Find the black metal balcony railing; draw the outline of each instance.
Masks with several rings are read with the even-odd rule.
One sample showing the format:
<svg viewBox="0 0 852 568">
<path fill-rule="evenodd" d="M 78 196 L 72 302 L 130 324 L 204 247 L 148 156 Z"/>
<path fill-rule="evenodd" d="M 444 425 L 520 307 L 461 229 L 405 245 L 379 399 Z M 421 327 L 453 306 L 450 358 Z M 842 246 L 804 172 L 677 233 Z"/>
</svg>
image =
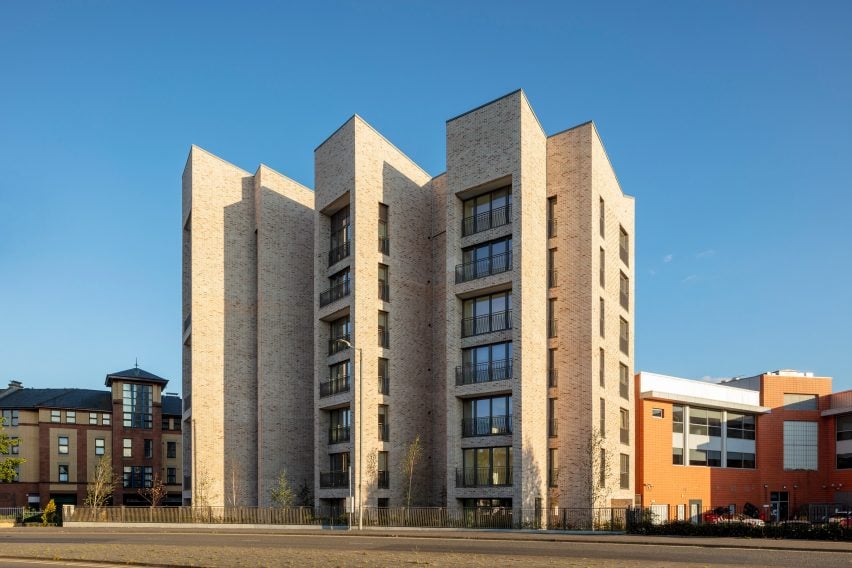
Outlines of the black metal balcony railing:
<svg viewBox="0 0 852 568">
<path fill-rule="evenodd" d="M 329 355 L 333 355 L 350 347 L 341 341 L 342 340 L 350 341 L 350 335 L 348 333 L 338 337 L 333 337 L 329 339 Z"/>
<path fill-rule="evenodd" d="M 553 288 L 558 286 L 558 271 L 555 269 L 549 269 L 548 272 L 548 287 Z"/>
<path fill-rule="evenodd" d="M 620 431 L 620 442 L 623 444 L 629 444 L 629 437 L 630 439 L 629 429 L 621 428 Z"/>
<path fill-rule="evenodd" d="M 345 488 L 349 486 L 349 475 L 347 471 L 334 471 L 332 472 L 322 472 L 320 475 L 320 488 Z"/>
<path fill-rule="evenodd" d="M 346 241 L 340 245 L 329 250 L 328 255 L 328 263 L 330 267 L 337 262 L 349 256 L 351 249 L 351 241 Z"/>
<path fill-rule="evenodd" d="M 350 294 L 350 280 L 347 279 L 338 284 L 331 287 L 321 293 L 319 298 L 320 308 L 333 302 Z"/>
<path fill-rule="evenodd" d="M 385 301 L 390 301 L 389 294 L 389 285 L 383 281 L 378 281 L 378 299 Z"/>
<path fill-rule="evenodd" d="M 556 418 L 548 420 L 548 437 L 558 437 L 558 423 Z"/>
<path fill-rule="evenodd" d="M 389 330 L 385 328 L 379 327 L 378 330 L 378 344 L 380 347 L 389 348 Z"/>
<path fill-rule="evenodd" d="M 556 387 L 558 384 L 558 369 L 548 369 L 548 387 Z"/>
<path fill-rule="evenodd" d="M 377 472 L 377 484 L 378 488 L 383 489 L 389 489 L 389 471 L 381 471 L 381 470 Z"/>
<path fill-rule="evenodd" d="M 456 469 L 456 481 L 457 487 L 473 487 L 506 486 L 513 484 L 512 466 L 493 466 L 493 467 L 473 468 L 466 468 L 462 470 Z"/>
<path fill-rule="evenodd" d="M 512 359 L 499 360 L 475 364 L 469 364 L 460 366 L 456 368 L 456 385 L 463 385 L 498 381 L 512 378 Z"/>
<path fill-rule="evenodd" d="M 626 291 L 621 291 L 620 294 L 620 304 L 624 309 L 629 311 L 629 293 Z"/>
<path fill-rule="evenodd" d="M 548 337 L 552 338 L 557 336 L 558 327 L 557 323 L 557 319 L 553 318 L 548 321 Z"/>
<path fill-rule="evenodd" d="M 492 275 L 501 273 L 512 270 L 512 252 L 506 252 L 463 264 L 457 265 L 455 271 L 455 283 L 457 284 Z"/>
<path fill-rule="evenodd" d="M 498 331 L 507 330 L 512 328 L 512 310 L 508 310 L 462 319 L 462 337 L 468 337 Z"/>
<path fill-rule="evenodd" d="M 331 444 L 347 442 L 350 440 L 350 426 L 333 426 L 329 428 L 329 443 Z"/>
<path fill-rule="evenodd" d="M 462 228 L 462 235 L 466 236 L 474 234 L 511 223 L 511 204 L 505 206 L 496 208 L 489 211 L 477 214 L 463 219 Z"/>
<path fill-rule="evenodd" d="M 385 423 L 378 423 L 378 440 L 381 441 L 385 441 L 385 442 L 389 441 L 389 424 Z"/>
<path fill-rule="evenodd" d="M 512 434 L 512 415 L 497 415 L 493 416 L 465 419 L 462 420 L 462 437 L 468 437 Z"/>
<path fill-rule="evenodd" d="M 554 238 L 557 234 L 557 219 L 550 219 L 547 223 L 548 238 Z"/>
<path fill-rule="evenodd" d="M 378 376 L 378 390 L 379 394 L 389 395 L 389 377 L 385 376 Z"/>
<path fill-rule="evenodd" d="M 390 239 L 386 237 L 378 237 L 378 251 L 386 255 L 390 255 Z"/>
<path fill-rule="evenodd" d="M 320 397 L 325 397 L 350 390 L 350 383 L 349 376 L 335 377 L 326 382 L 320 383 Z"/>
</svg>

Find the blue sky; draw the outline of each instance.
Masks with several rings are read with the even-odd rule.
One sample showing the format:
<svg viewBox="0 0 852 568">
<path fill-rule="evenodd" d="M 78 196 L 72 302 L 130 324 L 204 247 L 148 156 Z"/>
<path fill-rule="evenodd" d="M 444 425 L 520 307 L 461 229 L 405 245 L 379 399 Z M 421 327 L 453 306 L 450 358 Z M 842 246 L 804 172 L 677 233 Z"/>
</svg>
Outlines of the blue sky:
<svg viewBox="0 0 852 568">
<path fill-rule="evenodd" d="M 284 3 L 7 1 L 0 3 L 0 384 L 17 378 L 29 386 L 101 387 L 105 373 L 139 365 L 180 385 L 180 177 L 190 144 L 196 144 L 252 172 L 260 161 L 312 187 L 314 148 L 356 111 L 433 175 L 445 168 L 444 120 L 519 87 L 524 88 L 548 133 L 595 119 L 624 190 L 636 198 L 636 368 L 690 377 L 729 377 L 779 368 L 797 368 L 835 377 L 835 389 L 851 388 L 852 238 L 847 221 L 852 202 L 848 164 L 852 155 L 852 2 L 666 2 L 582 3 L 488 2 L 327 2 Z"/>
</svg>

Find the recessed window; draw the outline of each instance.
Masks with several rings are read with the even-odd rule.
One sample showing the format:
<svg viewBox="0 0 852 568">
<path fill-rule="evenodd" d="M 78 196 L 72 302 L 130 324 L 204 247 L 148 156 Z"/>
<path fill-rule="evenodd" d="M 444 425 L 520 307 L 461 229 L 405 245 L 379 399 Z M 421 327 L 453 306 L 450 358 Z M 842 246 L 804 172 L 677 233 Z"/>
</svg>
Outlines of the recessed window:
<svg viewBox="0 0 852 568">
<path fill-rule="evenodd" d="M 152 385 L 146 385 L 125 383 L 123 386 L 123 424 L 125 428 L 137 428 L 152 429 L 153 404 L 153 389 Z"/>
<path fill-rule="evenodd" d="M 132 457 L 132 440 L 125 438 L 123 441 L 123 457 L 128 458 Z"/>
<path fill-rule="evenodd" d="M 177 485 L 177 469 L 173 467 L 169 467 L 171 468 L 167 468 L 167 476 L 166 485 Z"/>
<path fill-rule="evenodd" d="M 153 457 L 153 439 L 145 439 L 144 442 L 143 449 L 145 458 L 149 459 Z"/>
<path fill-rule="evenodd" d="M 508 186 L 463 201 L 463 213 L 462 236 L 467 236 L 511 223 L 511 186 Z"/>
<path fill-rule="evenodd" d="M 76 411 L 66 411 L 66 423 L 70 423 L 72 424 L 76 423 Z"/>
<path fill-rule="evenodd" d="M 98 417 L 97 413 L 89 413 L 89 424 L 92 425 L 97 425 L 98 423 Z"/>
<path fill-rule="evenodd" d="M 101 456 L 105 454 L 105 439 L 101 438 L 95 438 L 95 455 Z"/>
<path fill-rule="evenodd" d="M 61 420 L 61 414 L 59 410 L 51 410 L 51 422 L 54 423 L 59 423 Z"/>
<path fill-rule="evenodd" d="M 664 409 L 660 408 L 652 408 L 652 412 L 651 413 L 652 417 L 657 418 L 664 418 Z"/>
<path fill-rule="evenodd" d="M 19 410 L 3 410 L 0 416 L 3 419 L 0 422 L 3 426 L 12 427 L 17 427 L 19 424 Z"/>
<path fill-rule="evenodd" d="M 58 464 L 58 481 L 61 483 L 65 483 L 69 482 L 69 465 L 65 464 Z"/>
<path fill-rule="evenodd" d="M 175 442 L 169 441 L 171 442 L 167 442 L 167 458 L 170 459 L 175 459 L 176 457 L 176 442 Z"/>
<path fill-rule="evenodd" d="M 58 454 L 69 454 L 69 438 L 66 436 L 58 436 Z"/>
<path fill-rule="evenodd" d="M 620 454 L 620 489 L 629 489 L 630 483 L 630 458 L 628 454 Z"/>
<path fill-rule="evenodd" d="M 103 414 L 102 417 L 102 425 L 110 425 L 111 423 L 111 415 L 109 414 Z"/>
<path fill-rule="evenodd" d="M 628 367 L 623 364 L 619 364 L 619 390 L 620 396 L 626 400 L 629 400 L 630 382 L 630 375 Z"/>
<path fill-rule="evenodd" d="M 818 423 L 811 421 L 784 421 L 783 428 L 784 460 L 784 470 L 818 470 Z"/>
</svg>

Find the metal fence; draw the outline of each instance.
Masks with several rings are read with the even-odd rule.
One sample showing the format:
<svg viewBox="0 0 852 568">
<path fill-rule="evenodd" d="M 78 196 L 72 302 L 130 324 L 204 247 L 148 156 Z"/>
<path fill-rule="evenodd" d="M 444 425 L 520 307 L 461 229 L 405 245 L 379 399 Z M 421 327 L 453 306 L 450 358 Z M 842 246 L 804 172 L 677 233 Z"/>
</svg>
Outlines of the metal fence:
<svg viewBox="0 0 852 568">
<path fill-rule="evenodd" d="M 324 526 L 346 525 L 348 521 L 347 515 L 344 510 L 334 507 L 301 507 L 279 508 L 244 507 L 120 507 L 70 507 L 64 522 L 152 523 L 229 524 L 301 525 Z"/>
<path fill-rule="evenodd" d="M 13 521 L 17 523 L 41 523 L 42 521 L 43 510 L 30 509 L 23 507 L 18 507 L 10 508 L 0 508 L 0 521 Z M 56 517 L 58 519 L 61 512 L 57 508 Z"/>
</svg>

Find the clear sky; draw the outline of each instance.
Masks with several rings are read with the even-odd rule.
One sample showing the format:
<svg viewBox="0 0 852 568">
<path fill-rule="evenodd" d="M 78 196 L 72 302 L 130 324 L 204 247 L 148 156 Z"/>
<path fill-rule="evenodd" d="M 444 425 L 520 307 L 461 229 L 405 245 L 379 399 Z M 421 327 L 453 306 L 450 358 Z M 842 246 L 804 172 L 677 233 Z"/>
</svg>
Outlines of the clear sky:
<svg viewBox="0 0 852 568">
<path fill-rule="evenodd" d="M 134 364 L 173 380 L 170 390 L 180 390 L 181 324 L 181 174 L 190 145 L 194 143 L 252 172 L 260 162 L 313 187 L 313 149 L 356 111 L 433 175 L 445 170 L 444 120 L 522 86 L 548 133 L 595 119 L 625 192 L 636 197 L 636 368 L 694 378 L 742 375 L 780 368 L 797 368 L 835 377 L 835 389 L 852 388 L 852 232 L 848 224 L 852 207 L 852 2 L 641 2 L 605 3 L 462 1 L 249 3 L 60 1 L 0 1 L 0 385 L 17 378 L 27 386 L 101 388 L 105 374 Z"/>
</svg>

